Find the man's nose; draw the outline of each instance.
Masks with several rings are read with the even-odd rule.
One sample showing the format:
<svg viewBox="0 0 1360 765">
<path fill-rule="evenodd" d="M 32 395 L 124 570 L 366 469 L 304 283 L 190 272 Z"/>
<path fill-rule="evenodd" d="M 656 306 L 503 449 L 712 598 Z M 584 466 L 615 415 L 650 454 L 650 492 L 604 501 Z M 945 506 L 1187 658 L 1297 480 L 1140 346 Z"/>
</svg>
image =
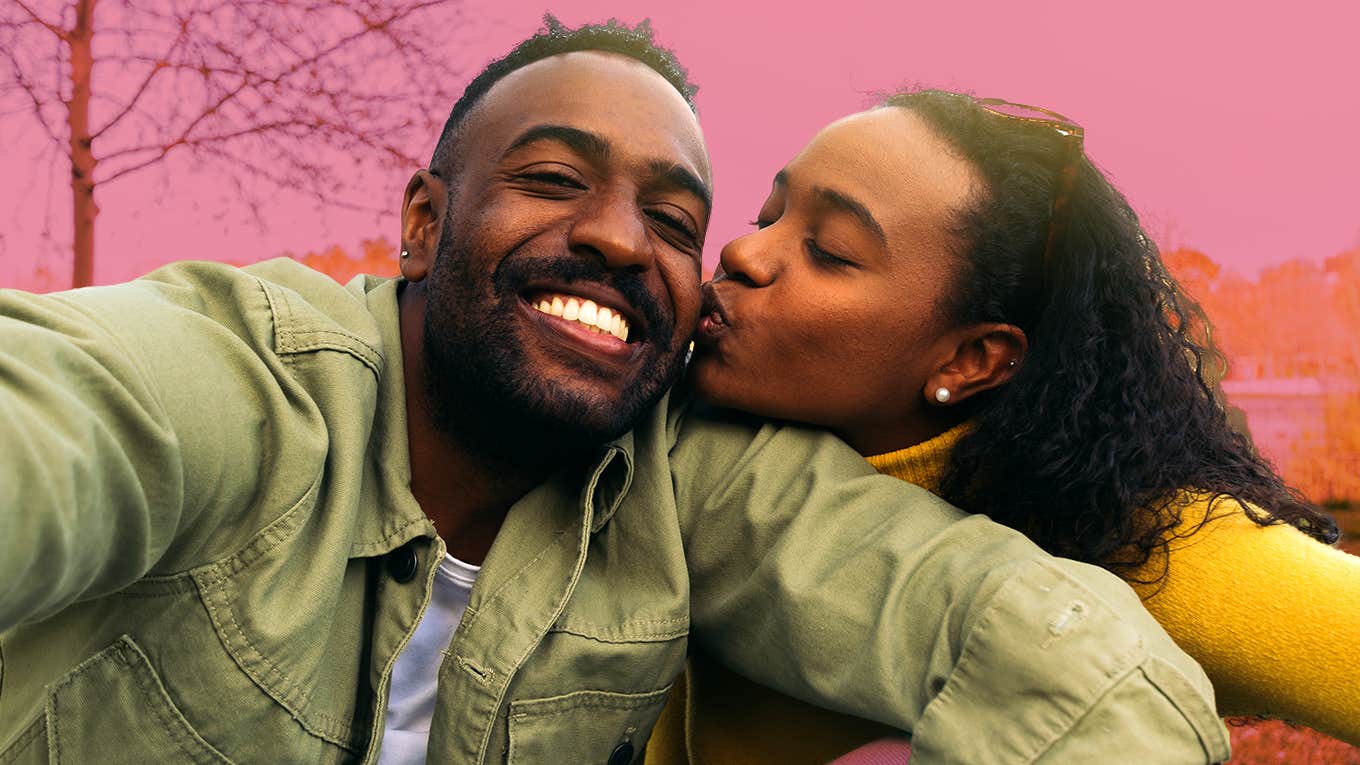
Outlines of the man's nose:
<svg viewBox="0 0 1360 765">
<path fill-rule="evenodd" d="M 570 231 L 568 243 L 572 251 L 598 254 L 609 269 L 647 270 L 652 267 L 655 254 L 644 213 L 637 201 L 625 192 L 621 191 L 600 198 L 577 218 Z"/>
<path fill-rule="evenodd" d="M 765 287 L 772 283 L 777 276 L 778 268 L 774 258 L 769 257 L 765 250 L 770 244 L 764 231 L 755 231 L 733 240 L 723 247 L 720 255 L 719 268 L 724 278 L 753 287 Z"/>
</svg>

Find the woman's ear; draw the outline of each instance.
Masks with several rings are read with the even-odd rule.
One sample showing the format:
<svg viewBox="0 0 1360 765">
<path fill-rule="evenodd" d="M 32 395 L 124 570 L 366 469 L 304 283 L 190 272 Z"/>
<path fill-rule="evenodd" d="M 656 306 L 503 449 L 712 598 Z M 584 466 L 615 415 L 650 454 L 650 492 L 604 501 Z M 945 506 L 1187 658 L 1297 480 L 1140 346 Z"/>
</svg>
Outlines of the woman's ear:
<svg viewBox="0 0 1360 765">
<path fill-rule="evenodd" d="M 943 339 L 946 358 L 928 379 L 923 393 L 928 401 L 936 405 L 945 406 L 956 404 L 984 391 L 997 387 L 1009 381 L 1020 368 L 1027 350 L 1027 337 L 1020 328 L 1010 324 L 987 323 L 971 325 L 950 333 Z"/>
<path fill-rule="evenodd" d="M 412 176 L 406 187 L 402 204 L 401 223 L 401 245 L 400 266 L 403 277 L 412 282 L 419 282 L 427 276 L 435 256 L 447 205 L 447 187 L 443 180 L 429 170 L 420 170 Z"/>
</svg>

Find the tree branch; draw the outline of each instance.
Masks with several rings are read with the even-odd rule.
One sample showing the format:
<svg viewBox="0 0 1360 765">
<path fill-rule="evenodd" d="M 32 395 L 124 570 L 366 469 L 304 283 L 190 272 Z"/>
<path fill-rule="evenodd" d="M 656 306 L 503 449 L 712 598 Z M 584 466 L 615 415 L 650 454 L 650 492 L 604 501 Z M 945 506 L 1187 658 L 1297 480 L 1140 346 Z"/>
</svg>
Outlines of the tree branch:
<svg viewBox="0 0 1360 765">
<path fill-rule="evenodd" d="M 154 156 L 114 172 L 110 175 L 99 180 L 99 184 L 107 184 L 117 179 L 145 168 L 163 159 L 173 151 L 182 148 L 195 149 L 204 147 L 210 144 L 223 143 L 249 135 L 256 135 L 278 131 L 291 127 L 310 128 L 310 125 L 298 120 L 284 120 L 254 125 L 232 132 L 189 139 L 182 138 L 158 147 L 145 146 L 121 151 L 117 154 L 123 156 L 134 153 L 156 152 Z M 100 161 L 106 163 L 116 155 L 108 155 Z"/>
<path fill-rule="evenodd" d="M 376 30 L 385 29 L 400 20 L 408 17 L 421 10 L 447 4 L 450 0 L 426 0 L 397 10 L 377 22 L 364 20 L 364 27 L 340 39 L 331 45 L 309 56 L 301 56 L 290 66 L 272 76 L 267 76 L 257 73 L 248 73 L 260 77 L 260 81 L 251 83 L 247 77 L 239 86 L 228 93 L 193 122 L 182 132 L 181 137 L 186 137 L 205 118 L 218 112 L 250 85 L 257 86 L 268 84 L 278 86 L 285 80 L 307 67 L 316 65 L 357 41 L 364 38 Z M 231 53 L 222 48 L 222 53 Z"/>
<path fill-rule="evenodd" d="M 36 88 L 27 78 L 13 50 L 4 51 L 14 69 L 16 83 L 19 87 L 28 97 L 32 105 L 32 113 L 52 143 L 60 148 L 66 144 L 48 122 L 44 114 L 45 104 L 39 95 Z M 70 159 L 69 151 L 61 149 Z"/>
<path fill-rule="evenodd" d="M 441 55 L 447 43 L 446 28 L 458 29 L 460 14 L 430 13 L 432 9 L 457 6 L 458 0 L 180 0 L 122 0 L 126 4 L 100 28 L 112 55 L 98 55 L 96 63 L 121 75 L 99 80 L 112 86 L 93 94 L 106 118 L 91 133 L 99 142 L 98 185 L 111 183 L 153 167 L 210 166 L 224 182 L 220 190 L 231 196 L 233 181 L 242 204 L 253 207 L 267 198 L 262 190 L 273 186 L 306 193 L 328 209 L 376 212 L 366 186 L 353 180 L 371 175 L 385 185 L 398 168 L 422 164 L 401 149 L 436 123 L 429 116 L 445 109 L 457 78 L 415 76 Z M 50 139 L 53 153 L 71 151 L 59 137 L 63 127 L 46 119 L 47 112 L 57 117 L 58 99 L 71 86 L 63 62 L 71 36 L 39 20 L 29 6 L 47 11 L 40 0 L 18 0 L 24 10 L 0 11 L 0 39 L 24 35 L 22 47 L 0 43 L 0 66 L 6 56 L 29 67 L 16 84 L 0 85 L 4 109 L 32 110 Z M 37 56 L 50 39 L 57 56 Z M 40 24 L 55 35 L 37 31 Z"/>
<path fill-rule="evenodd" d="M 45 28 L 51 33 L 55 35 L 66 42 L 69 32 L 47 21 L 40 16 L 25 3 L 24 0 L 12 0 L 15 4 L 29 16 L 32 20 Z"/>
<path fill-rule="evenodd" d="M 182 25 L 180 34 L 175 39 L 160 58 L 153 62 L 149 71 L 128 101 L 124 108 L 115 115 L 104 125 L 93 132 L 91 139 L 96 139 L 115 126 L 132 111 L 151 85 L 156 76 L 168 66 L 167 61 L 183 43 L 188 29 Z"/>
</svg>

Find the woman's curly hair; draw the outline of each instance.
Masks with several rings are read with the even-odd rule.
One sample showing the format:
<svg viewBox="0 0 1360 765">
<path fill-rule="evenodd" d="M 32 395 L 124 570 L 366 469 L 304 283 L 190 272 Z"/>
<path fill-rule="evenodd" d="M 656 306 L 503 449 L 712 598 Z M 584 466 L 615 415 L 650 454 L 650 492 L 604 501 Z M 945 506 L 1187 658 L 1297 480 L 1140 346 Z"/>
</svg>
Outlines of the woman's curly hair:
<svg viewBox="0 0 1360 765">
<path fill-rule="evenodd" d="M 1205 314 L 1169 274 L 1126 200 L 1085 156 L 1081 157 L 1062 226 L 1044 263 L 1049 223 L 1067 140 L 1053 127 L 997 116 L 967 97 L 937 90 L 891 96 L 884 105 L 911 110 L 978 170 L 985 184 L 957 221 L 961 264 L 944 310 L 958 323 L 1003 322 L 1020 326 L 1030 342 L 1027 357 L 1011 382 L 963 403 L 975 427 L 955 447 L 941 490 L 947 500 L 1021 531 L 1051 553 L 1104 566 L 1130 578 L 1173 539 L 1198 529 L 1205 519 L 1190 518 L 1183 528 L 1184 490 L 1233 499 L 1258 509 L 1248 513 L 1260 525 L 1288 523 L 1329 544 L 1338 538 L 1336 523 L 1287 486 L 1244 436 L 1230 426 L 1212 368 L 1223 368 L 1223 357 L 1211 341 Z"/>
</svg>

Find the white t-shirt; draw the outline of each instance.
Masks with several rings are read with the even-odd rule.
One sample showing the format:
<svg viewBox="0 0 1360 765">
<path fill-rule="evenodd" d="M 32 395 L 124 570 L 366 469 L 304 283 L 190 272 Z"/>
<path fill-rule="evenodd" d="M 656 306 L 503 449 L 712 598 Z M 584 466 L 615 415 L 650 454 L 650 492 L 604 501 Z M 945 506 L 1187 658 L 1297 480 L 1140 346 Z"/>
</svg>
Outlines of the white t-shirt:
<svg viewBox="0 0 1360 765">
<path fill-rule="evenodd" d="M 468 564 L 446 554 L 435 573 L 430 601 L 410 641 L 398 657 L 393 668 L 389 699 L 385 716 L 385 729 L 379 754 L 379 765 L 408 765 L 425 762 L 430 727 L 436 696 L 438 673 L 443 658 L 442 653 L 449 645 L 469 602 L 470 593 L 480 567 Z"/>
</svg>

